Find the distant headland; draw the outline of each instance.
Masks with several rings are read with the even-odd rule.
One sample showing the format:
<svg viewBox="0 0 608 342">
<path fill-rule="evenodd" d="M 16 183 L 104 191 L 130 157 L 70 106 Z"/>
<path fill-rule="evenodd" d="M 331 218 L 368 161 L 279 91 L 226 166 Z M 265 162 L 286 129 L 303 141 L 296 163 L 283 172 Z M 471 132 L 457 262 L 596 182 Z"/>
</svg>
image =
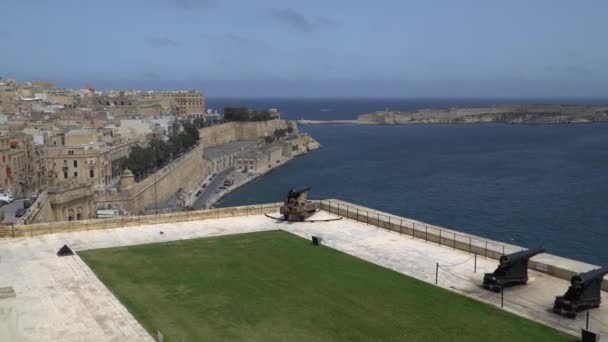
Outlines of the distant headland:
<svg viewBox="0 0 608 342">
<path fill-rule="evenodd" d="M 400 124 L 431 124 L 435 123 L 446 124 L 481 123 L 531 124 L 556 124 L 602 122 L 608 122 L 608 105 L 602 106 L 567 105 L 545 104 L 527 105 L 499 105 L 483 108 L 458 108 L 436 109 L 425 109 L 412 112 L 386 111 L 360 115 L 356 120 L 298 120 L 299 124 L 385 124 L 389 125 Z"/>
</svg>

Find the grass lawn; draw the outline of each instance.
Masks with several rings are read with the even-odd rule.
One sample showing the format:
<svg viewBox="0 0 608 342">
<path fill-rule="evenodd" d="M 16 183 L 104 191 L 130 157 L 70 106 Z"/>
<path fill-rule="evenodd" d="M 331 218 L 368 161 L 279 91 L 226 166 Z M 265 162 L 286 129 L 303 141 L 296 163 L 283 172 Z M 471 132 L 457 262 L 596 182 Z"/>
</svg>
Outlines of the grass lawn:
<svg viewBox="0 0 608 342">
<path fill-rule="evenodd" d="M 273 231 L 155 244 L 85 251 L 78 253 L 82 258 L 149 332 L 153 333 L 159 328 L 167 341 L 397 341 L 574 341 L 555 330 L 505 312 L 495 307 L 478 302 L 325 247 L 314 247 L 308 241 L 282 231 Z"/>
</svg>

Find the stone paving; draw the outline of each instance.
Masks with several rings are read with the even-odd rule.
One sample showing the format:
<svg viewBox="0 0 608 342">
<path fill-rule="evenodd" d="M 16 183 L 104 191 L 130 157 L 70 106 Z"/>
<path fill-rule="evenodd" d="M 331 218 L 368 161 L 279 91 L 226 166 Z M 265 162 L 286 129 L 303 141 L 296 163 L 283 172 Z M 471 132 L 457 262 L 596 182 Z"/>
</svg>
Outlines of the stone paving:
<svg viewBox="0 0 608 342">
<path fill-rule="evenodd" d="M 79 257 L 57 257 L 56 253 L 63 244 L 67 244 L 75 250 L 81 250 L 148 243 L 275 229 L 274 225 L 264 216 L 244 217 L 124 228 L 46 235 L 30 238 L 0 240 L 0 287 L 13 287 L 17 297 L 0 302 L 0 332 L 0 341 L 10 341 L 11 326 L 16 322 L 20 341 L 154 341 L 143 328 L 100 281 Z"/>
<path fill-rule="evenodd" d="M 79 257 L 57 257 L 55 253 L 63 244 L 67 244 L 77 251 L 81 250 L 176 240 L 277 229 L 281 229 L 308 239 L 313 235 L 322 236 L 323 244 L 385 267 L 430 283 L 435 283 L 436 262 L 440 264 L 438 286 L 499 306 L 501 295 L 480 288 L 483 273 L 494 271 L 497 261 L 477 257 L 477 273 L 473 272 L 474 258 L 467 253 L 346 219 L 331 222 L 299 223 L 275 221 L 261 215 L 230 218 L 58 234 L 27 238 L 0 240 L 0 288 L 13 287 L 17 297 L 0 300 L 0 309 L 12 313 L 10 322 L 0 322 L 0 341 L 8 341 L 6 328 L 16 323 L 20 341 L 154 341 L 149 335 L 82 261 Z M 568 282 L 531 270 L 528 286 L 506 289 L 504 305 L 507 310 L 578 335 L 585 319 L 582 313 L 574 320 L 563 318 L 550 312 L 555 295 L 562 295 L 568 287 Z M 608 305 L 591 311 L 591 329 L 608 335 Z M 311 218 L 318 219 L 336 217 L 325 212 L 319 212 Z"/>
</svg>

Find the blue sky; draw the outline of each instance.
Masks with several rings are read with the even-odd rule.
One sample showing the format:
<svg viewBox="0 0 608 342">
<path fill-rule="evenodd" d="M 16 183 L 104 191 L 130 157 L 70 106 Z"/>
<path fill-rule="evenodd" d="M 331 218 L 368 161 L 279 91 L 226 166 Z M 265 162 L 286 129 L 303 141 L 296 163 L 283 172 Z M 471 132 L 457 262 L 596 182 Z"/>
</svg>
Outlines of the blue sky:
<svg viewBox="0 0 608 342">
<path fill-rule="evenodd" d="M 516 0 L 505 1 L 481 0 L 377 0 L 309 0 L 305 1 L 271 0 L 107 0 L 103 1 L 41 0 L 1 0 L 0 14 L 0 75 L 16 77 L 21 80 L 56 79 L 62 87 L 75 87 L 90 84 L 98 88 L 137 88 L 158 89 L 195 88 L 203 90 L 210 96 L 270 96 L 469 97 L 608 97 L 608 1 Z"/>
</svg>

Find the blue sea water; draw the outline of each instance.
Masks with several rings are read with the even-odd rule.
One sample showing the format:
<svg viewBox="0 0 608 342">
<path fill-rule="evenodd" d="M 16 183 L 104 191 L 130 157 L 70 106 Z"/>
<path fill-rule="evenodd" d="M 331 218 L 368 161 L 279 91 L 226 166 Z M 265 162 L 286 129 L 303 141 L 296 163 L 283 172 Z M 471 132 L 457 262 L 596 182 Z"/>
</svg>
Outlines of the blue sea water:
<svg viewBox="0 0 608 342">
<path fill-rule="evenodd" d="M 256 181 L 227 196 L 218 206 L 227 206 L 281 201 L 288 188 L 311 186 L 313 198 L 337 198 L 399 215 L 498 240 L 529 247 L 543 244 L 552 253 L 597 264 L 608 265 L 608 124 L 525 125 L 479 124 L 475 125 L 434 125 L 366 126 L 351 125 L 301 126 L 301 130 L 309 133 L 323 145 L 322 149 L 297 158 Z M 316 103 L 317 107 L 324 108 L 323 104 Z"/>
</svg>

